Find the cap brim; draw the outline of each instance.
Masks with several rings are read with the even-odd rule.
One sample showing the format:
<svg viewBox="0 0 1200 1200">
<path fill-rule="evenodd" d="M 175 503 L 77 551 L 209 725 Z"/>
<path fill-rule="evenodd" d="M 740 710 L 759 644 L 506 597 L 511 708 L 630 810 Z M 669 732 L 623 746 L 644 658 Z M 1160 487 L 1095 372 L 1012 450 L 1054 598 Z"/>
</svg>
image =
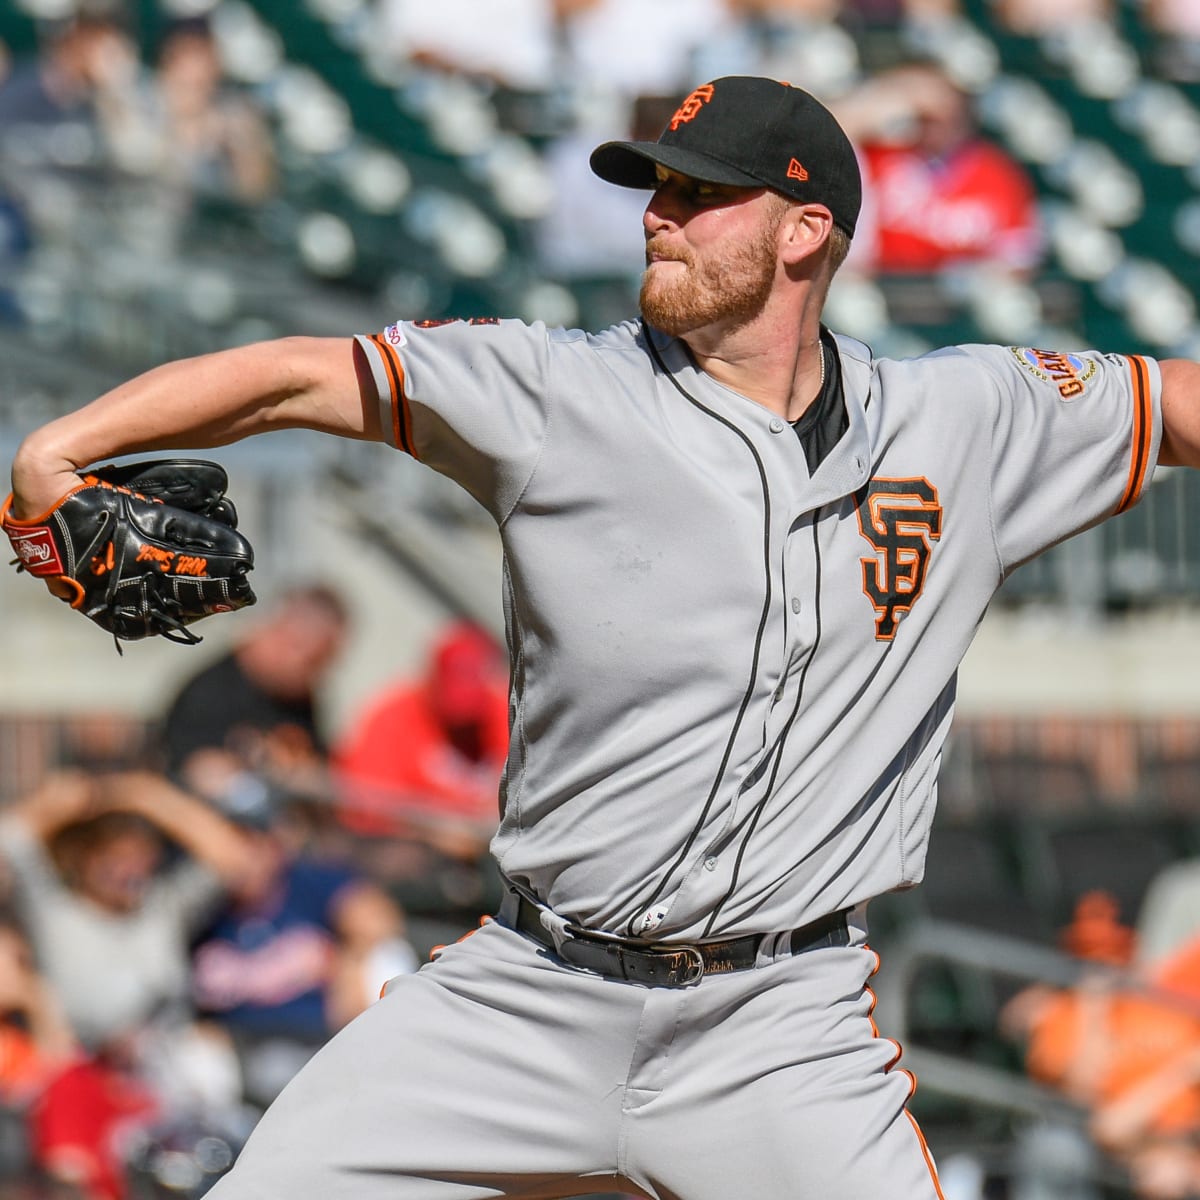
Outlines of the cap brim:
<svg viewBox="0 0 1200 1200">
<path fill-rule="evenodd" d="M 659 165 L 689 177 L 712 183 L 759 188 L 766 186 L 762 181 L 707 155 L 688 149 L 656 142 L 616 141 L 605 143 L 595 149 L 589 159 L 592 171 L 603 180 L 623 187 L 653 189 L 659 185 L 654 166 Z"/>
</svg>

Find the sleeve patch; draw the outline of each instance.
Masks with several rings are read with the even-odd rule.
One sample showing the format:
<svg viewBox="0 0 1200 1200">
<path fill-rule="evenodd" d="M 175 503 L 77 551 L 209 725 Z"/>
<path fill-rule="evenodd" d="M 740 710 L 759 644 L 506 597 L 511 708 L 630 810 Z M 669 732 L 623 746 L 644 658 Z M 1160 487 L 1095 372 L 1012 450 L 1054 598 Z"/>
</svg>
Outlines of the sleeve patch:
<svg viewBox="0 0 1200 1200">
<path fill-rule="evenodd" d="M 1095 359 L 1085 359 L 1075 354 L 1051 351 L 1029 347 L 1010 347 L 1011 352 L 1021 366 L 1038 379 L 1054 387 L 1063 402 L 1072 401 L 1084 393 L 1087 384 L 1097 373 L 1098 365 Z"/>
</svg>

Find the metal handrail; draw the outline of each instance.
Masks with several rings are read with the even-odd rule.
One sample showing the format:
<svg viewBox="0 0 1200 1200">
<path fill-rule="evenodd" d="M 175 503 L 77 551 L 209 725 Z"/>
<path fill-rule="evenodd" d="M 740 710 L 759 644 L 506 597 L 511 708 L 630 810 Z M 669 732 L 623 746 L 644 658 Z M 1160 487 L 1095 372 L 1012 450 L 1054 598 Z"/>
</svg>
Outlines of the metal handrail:
<svg viewBox="0 0 1200 1200">
<path fill-rule="evenodd" d="M 1100 981 L 1125 993 L 1135 993 L 1161 1004 L 1200 1016 L 1200 1004 L 1176 994 L 1155 989 L 1133 972 L 1070 956 L 1043 945 L 949 921 L 922 918 L 900 932 L 888 946 L 885 969 L 874 983 L 880 1014 L 903 1047 L 905 1064 L 920 1077 L 922 1088 L 974 1104 L 982 1104 L 1020 1116 L 1085 1126 L 1088 1113 L 1059 1093 L 1011 1070 L 959 1057 L 921 1043 L 912 1021 L 911 1000 L 918 971 L 929 963 L 941 962 L 976 972 L 1064 989 L 1078 986 L 1084 979 Z"/>
<path fill-rule="evenodd" d="M 1065 989 L 1077 986 L 1085 979 L 1137 994 L 1200 1016 L 1200 1004 L 1154 989 L 1132 972 L 1076 958 L 1039 944 L 953 922 L 922 917 L 897 933 L 887 946 L 886 967 L 873 982 L 879 1017 L 903 1048 L 903 1063 L 919 1080 L 921 1092 L 951 1098 L 968 1108 L 996 1110 L 1019 1122 L 1074 1129 L 1081 1137 L 1089 1137 L 1089 1111 L 1063 1094 L 1013 1070 L 953 1054 L 921 1042 L 913 1021 L 911 1002 L 919 970 L 933 962 L 980 974 Z M 1099 1151 L 1088 1172 L 1094 1183 L 1119 1191 L 1129 1188 L 1128 1176 L 1118 1163 Z M 1010 1164 L 1002 1163 L 997 1168 L 1007 1173 Z"/>
</svg>

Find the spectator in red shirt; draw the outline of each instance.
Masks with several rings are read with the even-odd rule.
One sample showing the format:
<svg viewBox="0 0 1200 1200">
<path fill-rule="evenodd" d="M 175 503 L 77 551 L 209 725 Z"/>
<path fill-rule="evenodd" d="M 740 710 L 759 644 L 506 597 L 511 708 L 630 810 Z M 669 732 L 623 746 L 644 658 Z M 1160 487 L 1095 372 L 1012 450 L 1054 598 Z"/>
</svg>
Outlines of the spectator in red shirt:
<svg viewBox="0 0 1200 1200">
<path fill-rule="evenodd" d="M 425 840 L 452 857 L 477 858 L 498 822 L 498 786 L 508 744 L 506 662 L 499 646 L 487 632 L 467 623 L 455 623 L 436 641 L 423 677 L 385 690 L 369 704 L 332 756 L 340 778 L 344 822 L 362 834 L 403 834 Z"/>
<path fill-rule="evenodd" d="M 1023 274 L 1038 265 L 1043 245 L 1034 187 L 1025 170 L 1000 147 L 978 133 L 970 99 L 936 63 L 912 63 L 883 72 L 842 100 L 837 115 L 860 151 L 864 175 L 864 220 L 860 220 L 852 260 L 861 269 L 882 274 L 932 274 L 949 267 L 984 263 Z"/>
</svg>

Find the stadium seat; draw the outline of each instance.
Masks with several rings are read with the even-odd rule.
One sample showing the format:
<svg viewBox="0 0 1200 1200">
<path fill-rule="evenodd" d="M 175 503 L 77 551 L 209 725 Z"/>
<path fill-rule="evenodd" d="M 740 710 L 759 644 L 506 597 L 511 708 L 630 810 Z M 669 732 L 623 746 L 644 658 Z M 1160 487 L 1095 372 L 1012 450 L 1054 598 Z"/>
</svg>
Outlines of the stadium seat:
<svg viewBox="0 0 1200 1200">
<path fill-rule="evenodd" d="M 1040 815 L 1031 809 L 1018 817 L 1019 836 L 1032 887 L 1040 894 L 1042 907 L 1058 929 L 1068 925 L 1078 899 L 1089 891 L 1102 890 L 1114 896 L 1120 907 L 1121 919 L 1127 924 L 1134 922 L 1147 886 L 1161 869 L 1185 855 L 1189 842 L 1179 822 L 1171 816 L 1139 809 L 1128 812 L 1055 817 Z"/>
</svg>

